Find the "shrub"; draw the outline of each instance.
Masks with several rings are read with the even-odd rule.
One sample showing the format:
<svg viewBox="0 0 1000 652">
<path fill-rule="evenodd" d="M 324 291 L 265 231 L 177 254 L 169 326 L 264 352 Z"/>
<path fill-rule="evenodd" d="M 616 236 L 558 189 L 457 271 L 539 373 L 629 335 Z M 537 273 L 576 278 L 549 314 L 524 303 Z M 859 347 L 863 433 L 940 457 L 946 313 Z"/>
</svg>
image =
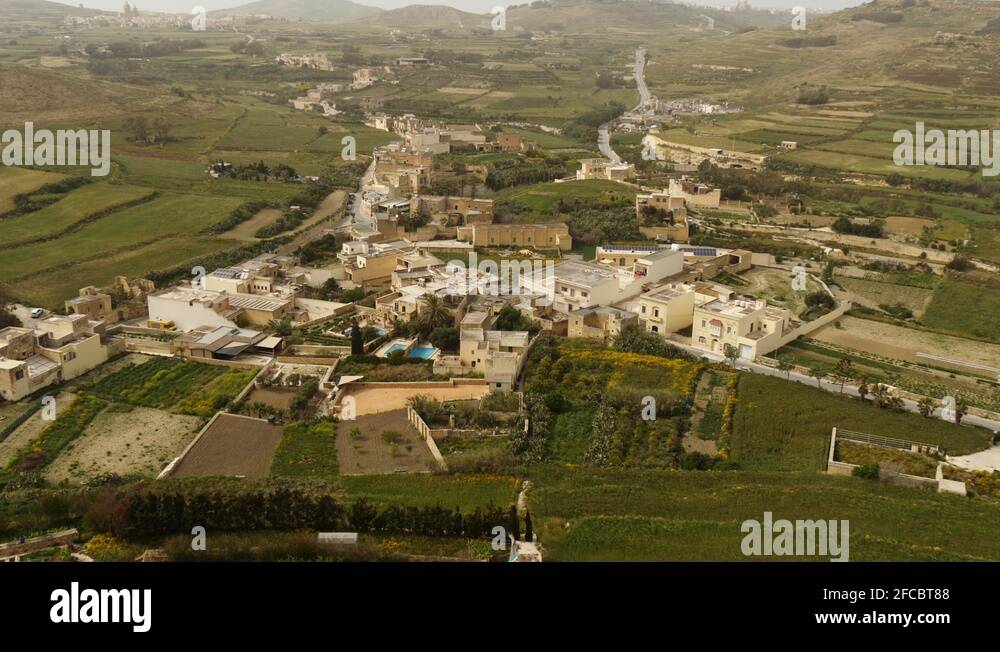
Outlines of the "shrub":
<svg viewBox="0 0 1000 652">
<path fill-rule="evenodd" d="M 852 471 L 853 476 L 871 480 L 879 480 L 879 465 L 875 463 L 873 464 L 861 465 L 854 468 Z"/>
</svg>

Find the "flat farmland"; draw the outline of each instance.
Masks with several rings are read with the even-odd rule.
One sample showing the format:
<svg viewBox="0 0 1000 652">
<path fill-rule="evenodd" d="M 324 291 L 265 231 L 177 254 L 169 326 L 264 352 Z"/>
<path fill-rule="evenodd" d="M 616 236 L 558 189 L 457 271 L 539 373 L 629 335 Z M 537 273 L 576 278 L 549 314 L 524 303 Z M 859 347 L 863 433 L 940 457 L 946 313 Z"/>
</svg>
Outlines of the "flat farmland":
<svg viewBox="0 0 1000 652">
<path fill-rule="evenodd" d="M 937 333 L 921 331 L 891 324 L 846 315 L 839 320 L 841 328 L 831 325 L 826 326 L 812 334 L 813 338 L 823 342 L 899 360 L 917 363 L 927 363 L 916 355 L 918 351 L 948 358 L 1000 367 L 1000 345 L 985 343 Z"/>
<path fill-rule="evenodd" d="M 204 237 L 174 237 L 125 250 L 121 250 L 88 260 L 55 267 L 8 283 L 14 295 L 30 303 L 51 308 L 61 307 L 66 299 L 77 295 L 79 288 L 88 285 L 102 287 L 111 283 L 115 276 L 141 277 L 152 271 L 170 268 L 181 263 L 194 264 L 203 256 L 238 245 L 238 241 Z"/>
<path fill-rule="evenodd" d="M 171 473 L 172 477 L 243 476 L 250 478 L 267 478 L 276 449 L 284 431 L 281 426 L 271 425 L 264 420 L 229 414 L 221 414 L 201 436 Z"/>
<path fill-rule="evenodd" d="M 116 212 L 57 239 L 15 249 L 0 257 L 0 280 L 12 280 L 75 262 L 101 257 L 119 250 L 130 249 L 172 236 L 192 236 L 218 222 L 243 203 L 239 198 L 211 197 L 175 194 L 164 194 L 150 202 Z"/>
<path fill-rule="evenodd" d="M 0 248 L 6 248 L 21 243 L 54 236 L 91 216 L 152 195 L 152 189 L 125 185 L 114 185 L 103 183 L 93 183 L 74 190 L 55 203 L 33 212 L 4 219 L 0 231 Z"/>
<path fill-rule="evenodd" d="M 12 201 L 16 195 L 30 193 L 45 185 L 63 179 L 63 175 L 35 170 L 13 167 L 0 166 L 0 215 L 16 207 Z"/>
<path fill-rule="evenodd" d="M 868 307 L 877 308 L 883 305 L 901 305 L 912 311 L 915 317 L 919 319 L 924 313 L 934 294 L 933 290 L 919 287 L 905 286 L 862 279 L 837 276 L 837 283 L 863 301 Z"/>
<path fill-rule="evenodd" d="M 949 276 L 944 279 L 927 309 L 923 321 L 928 327 L 962 336 L 971 336 L 1000 343 L 1000 322 L 996 319 L 1000 312 L 1000 289 L 955 279 Z"/>
<path fill-rule="evenodd" d="M 196 433 L 201 419 L 194 416 L 179 415 L 152 408 L 136 407 L 127 411 L 105 410 L 92 421 L 82 435 L 69 444 L 53 462 L 46 466 L 44 474 L 48 481 L 56 483 L 64 481 L 76 484 L 100 475 L 109 473 L 155 477 L 173 459 L 180 454 Z"/>
</svg>

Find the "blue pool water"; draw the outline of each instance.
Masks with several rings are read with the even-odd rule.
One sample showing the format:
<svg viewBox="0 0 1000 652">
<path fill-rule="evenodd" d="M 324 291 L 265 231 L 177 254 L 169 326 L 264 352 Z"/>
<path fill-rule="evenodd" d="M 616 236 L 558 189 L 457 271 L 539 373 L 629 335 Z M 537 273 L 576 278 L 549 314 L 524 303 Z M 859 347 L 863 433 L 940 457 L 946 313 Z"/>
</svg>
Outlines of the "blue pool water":
<svg viewBox="0 0 1000 652">
<path fill-rule="evenodd" d="M 408 355 L 411 357 L 423 359 L 425 360 L 430 359 L 435 352 L 437 348 L 425 346 L 420 346 L 412 349 Z"/>
<path fill-rule="evenodd" d="M 397 342 L 391 346 L 386 350 L 385 355 L 388 355 L 396 351 L 405 349 L 406 345 L 402 343 Z"/>
</svg>

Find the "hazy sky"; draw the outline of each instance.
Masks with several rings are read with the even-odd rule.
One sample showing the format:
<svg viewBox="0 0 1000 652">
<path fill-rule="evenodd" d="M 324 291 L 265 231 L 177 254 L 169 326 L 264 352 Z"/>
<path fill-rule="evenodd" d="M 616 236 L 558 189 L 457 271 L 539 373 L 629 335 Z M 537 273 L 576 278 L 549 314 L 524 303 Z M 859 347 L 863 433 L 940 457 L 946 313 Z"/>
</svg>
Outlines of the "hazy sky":
<svg viewBox="0 0 1000 652">
<path fill-rule="evenodd" d="M 424 4 L 449 5 L 467 11 L 478 13 L 488 13 L 492 7 L 500 5 L 523 4 L 530 0 L 351 0 L 360 4 L 389 9 L 415 4 Z M 141 10 L 166 12 L 187 13 L 193 6 L 200 5 L 209 10 L 222 9 L 247 4 L 250 0 L 128 0 Z M 784 7 L 803 6 L 807 8 L 835 9 L 862 4 L 865 0 L 751 0 L 751 5 L 761 7 Z M 82 3 L 85 7 L 113 11 L 120 10 L 125 0 L 57 0 L 67 4 L 76 5 Z M 735 0 L 686 0 L 690 4 L 721 7 L 736 4 Z"/>
</svg>

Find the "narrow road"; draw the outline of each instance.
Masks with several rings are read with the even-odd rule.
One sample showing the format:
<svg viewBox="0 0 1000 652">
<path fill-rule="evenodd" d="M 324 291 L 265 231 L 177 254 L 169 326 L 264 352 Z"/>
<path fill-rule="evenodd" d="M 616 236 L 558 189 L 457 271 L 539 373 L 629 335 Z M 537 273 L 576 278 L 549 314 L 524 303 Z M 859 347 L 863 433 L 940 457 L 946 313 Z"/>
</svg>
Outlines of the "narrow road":
<svg viewBox="0 0 1000 652">
<path fill-rule="evenodd" d="M 337 228 L 342 228 L 353 224 L 366 225 L 376 229 L 375 220 L 363 210 L 363 203 L 361 200 L 366 188 L 373 183 L 376 163 L 374 157 L 360 180 L 352 211 L 345 212 L 344 216 L 337 226 Z"/>
<path fill-rule="evenodd" d="M 638 48 L 635 57 L 634 74 L 638 91 L 640 96 L 639 103 L 632 111 L 639 112 L 646 110 L 648 105 L 651 101 L 652 97 L 644 78 L 644 71 L 646 55 L 646 48 Z M 609 123 L 605 123 L 598 128 L 598 139 L 597 143 L 599 151 L 615 165 L 622 165 L 622 159 L 611 147 L 610 142 Z"/>
</svg>

